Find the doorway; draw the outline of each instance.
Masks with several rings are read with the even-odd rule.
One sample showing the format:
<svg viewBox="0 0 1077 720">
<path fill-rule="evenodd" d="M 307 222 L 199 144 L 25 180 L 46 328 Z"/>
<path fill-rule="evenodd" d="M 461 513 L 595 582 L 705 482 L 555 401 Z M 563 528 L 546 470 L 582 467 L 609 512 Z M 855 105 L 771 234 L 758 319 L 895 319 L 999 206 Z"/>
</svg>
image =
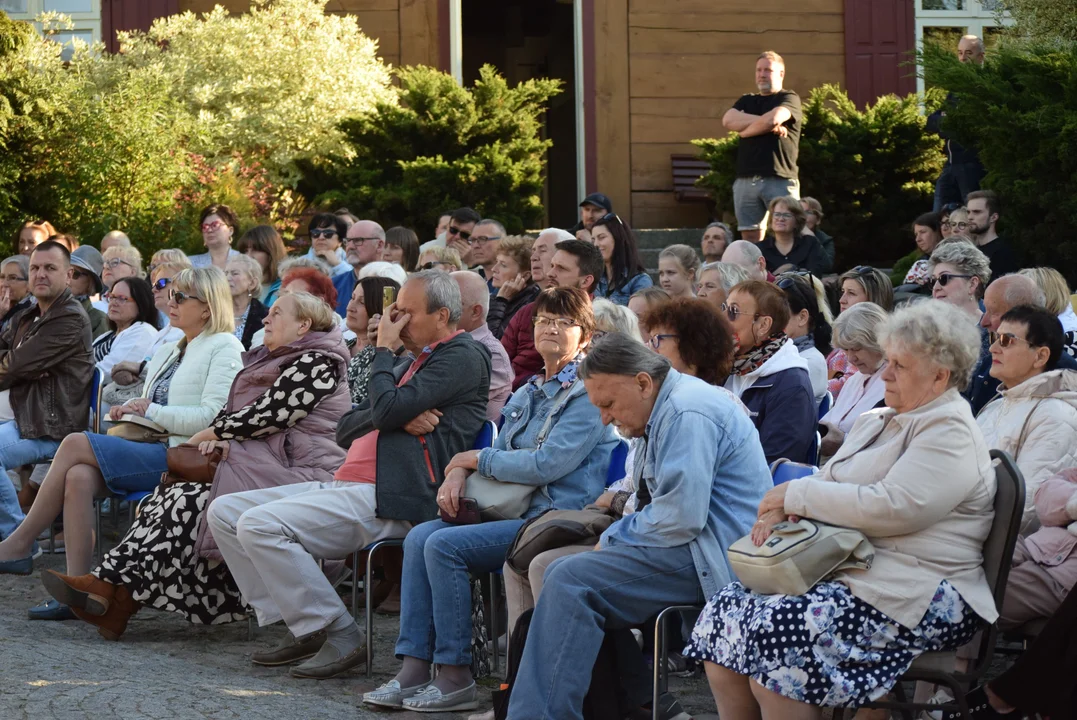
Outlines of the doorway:
<svg viewBox="0 0 1077 720">
<path fill-rule="evenodd" d="M 461 0 L 462 78 L 465 85 L 472 85 L 478 78 L 479 70 L 484 63 L 495 66 L 511 85 L 531 79 L 543 77 L 559 79 L 563 84 L 561 93 L 551 99 L 545 118 L 544 136 L 554 143 L 548 152 L 543 202 L 546 209 L 546 225 L 565 228 L 575 225 L 578 218 L 576 77 L 574 19 L 574 3 L 555 0 Z"/>
</svg>

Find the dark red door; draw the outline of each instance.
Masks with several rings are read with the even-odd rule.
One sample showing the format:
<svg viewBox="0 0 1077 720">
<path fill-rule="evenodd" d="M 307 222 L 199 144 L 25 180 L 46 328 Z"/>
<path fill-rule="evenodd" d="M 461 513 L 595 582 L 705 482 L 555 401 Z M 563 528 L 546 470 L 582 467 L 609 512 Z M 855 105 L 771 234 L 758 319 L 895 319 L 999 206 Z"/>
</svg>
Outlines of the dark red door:
<svg viewBox="0 0 1077 720">
<path fill-rule="evenodd" d="M 179 0 L 101 0 L 102 22 L 102 37 L 109 52 L 118 52 L 119 46 L 116 36 L 116 31 L 148 30 L 155 19 L 179 13 Z"/>
<path fill-rule="evenodd" d="M 861 107 L 882 95 L 890 93 L 904 95 L 915 91 L 916 83 L 913 53 L 915 42 L 914 17 L 914 0 L 845 0 L 846 81 L 849 97 Z"/>
</svg>

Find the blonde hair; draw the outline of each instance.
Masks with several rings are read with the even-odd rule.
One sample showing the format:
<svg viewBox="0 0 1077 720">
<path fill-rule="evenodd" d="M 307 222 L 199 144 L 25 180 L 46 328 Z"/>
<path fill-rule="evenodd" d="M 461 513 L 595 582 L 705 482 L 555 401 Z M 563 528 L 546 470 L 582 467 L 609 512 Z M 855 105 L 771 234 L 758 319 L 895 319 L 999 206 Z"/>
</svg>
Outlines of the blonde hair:
<svg viewBox="0 0 1077 720">
<path fill-rule="evenodd" d="M 138 249 L 130 246 L 114 246 L 107 249 L 102 255 L 102 260 L 104 264 L 110 260 L 116 258 L 135 267 L 137 277 L 142 278 L 146 277 L 142 265 L 142 257 Z"/>
<path fill-rule="evenodd" d="M 337 325 L 333 310 L 320 298 L 310 293 L 304 292 L 293 292 L 281 296 L 277 303 L 290 299 L 294 302 L 294 317 L 300 321 L 309 320 L 311 324 L 310 330 L 314 332 L 327 332 Z"/>
<path fill-rule="evenodd" d="M 249 292 L 252 297 L 259 294 L 263 276 L 263 269 L 259 262 L 250 256 L 241 254 L 233 257 L 228 260 L 226 267 L 234 264 L 247 275 L 250 286 Z"/>
<path fill-rule="evenodd" d="M 152 269 L 150 278 L 151 284 L 157 280 L 160 275 L 164 272 L 170 271 L 175 274 L 183 270 L 190 269 L 192 266 L 185 256 L 183 261 L 164 262 L 157 265 Z"/>
<path fill-rule="evenodd" d="M 467 269 L 464 265 L 459 254 L 455 249 L 446 247 L 434 246 L 426 249 L 420 254 L 420 258 L 427 253 L 434 255 L 438 262 L 449 264 L 453 266 L 454 270 L 458 271 Z"/>
<path fill-rule="evenodd" d="M 528 236 L 509 236 L 501 239 L 497 252 L 498 255 L 506 255 L 519 265 L 521 273 L 530 271 L 530 264 L 534 239 Z"/>
<path fill-rule="evenodd" d="M 152 256 L 149 264 L 151 269 L 166 263 L 185 263 L 186 267 L 192 266 L 187 256 L 182 250 L 175 248 L 166 248 L 156 251 Z"/>
<path fill-rule="evenodd" d="M 687 245 L 681 244 L 675 244 L 667 247 L 662 250 L 659 255 L 659 260 L 665 257 L 669 257 L 674 258 L 689 275 L 694 278 L 700 266 L 700 260 L 694 249 Z"/>
<path fill-rule="evenodd" d="M 882 353 L 877 333 L 879 326 L 887 320 L 888 314 L 883 308 L 871 302 L 860 302 L 841 313 L 833 323 L 832 346 L 846 351 L 860 348 Z"/>
<path fill-rule="evenodd" d="M 775 51 L 768 50 L 763 52 L 758 56 L 757 61 L 759 60 L 766 59 L 779 64 L 784 67 L 785 65 L 784 59 Z"/>
<path fill-rule="evenodd" d="M 1035 267 L 1020 270 L 1018 274 L 1030 278 L 1045 293 L 1045 308 L 1054 315 L 1061 315 L 1070 304 L 1070 298 L 1071 292 L 1067 282 L 1060 272 L 1050 267 Z"/>
<path fill-rule="evenodd" d="M 173 289 L 190 294 L 204 301 L 209 309 L 210 317 L 202 331 L 207 334 L 226 333 L 234 333 L 235 329 L 231 294 L 224 273 L 214 266 L 199 268 L 190 268 L 182 270 L 172 280 Z"/>
</svg>

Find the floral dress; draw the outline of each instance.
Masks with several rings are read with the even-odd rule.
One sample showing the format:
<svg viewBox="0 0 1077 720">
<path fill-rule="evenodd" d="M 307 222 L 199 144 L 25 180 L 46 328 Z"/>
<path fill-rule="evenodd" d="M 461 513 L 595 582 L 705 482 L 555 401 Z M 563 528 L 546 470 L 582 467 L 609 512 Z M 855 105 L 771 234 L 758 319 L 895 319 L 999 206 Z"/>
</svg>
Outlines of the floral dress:
<svg viewBox="0 0 1077 720">
<path fill-rule="evenodd" d="M 762 595 L 750 591 L 736 581 L 719 591 L 708 603 L 696 624 L 684 656 L 718 664 L 751 678 L 764 687 L 787 698 L 817 706 L 855 707 L 882 698 L 921 653 L 955 649 L 969 642 L 985 624 L 945 579 L 938 587 L 926 613 L 916 628 L 906 628 L 855 596 L 840 582 L 821 582 L 802 595 Z"/>
<path fill-rule="evenodd" d="M 194 550 L 201 518 L 210 494 L 211 485 L 182 482 L 157 487 L 144 503 L 139 515 L 120 543 L 104 556 L 101 563 L 92 573 L 101 580 L 126 587 L 135 601 L 148 607 L 178 613 L 194 624 L 220 624 L 245 619 L 248 613 L 237 586 L 224 563 L 196 556 Z M 232 413 L 220 412 L 212 426 L 221 440 L 252 441 L 289 428 L 308 415 L 318 402 L 332 393 L 339 381 L 334 362 L 322 353 L 308 352 L 283 369 L 271 387 L 250 404 Z"/>
<path fill-rule="evenodd" d="M 858 371 L 855 365 L 848 361 L 845 351 L 835 347 L 826 357 L 829 378 L 828 383 L 828 390 L 836 400 L 847 379 Z"/>
</svg>

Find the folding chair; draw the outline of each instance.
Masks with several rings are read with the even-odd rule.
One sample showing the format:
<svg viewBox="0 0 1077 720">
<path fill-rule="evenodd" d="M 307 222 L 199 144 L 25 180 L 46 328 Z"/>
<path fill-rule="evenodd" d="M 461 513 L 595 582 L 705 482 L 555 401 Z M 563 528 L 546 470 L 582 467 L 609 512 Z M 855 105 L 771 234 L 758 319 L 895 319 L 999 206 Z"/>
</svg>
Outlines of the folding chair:
<svg viewBox="0 0 1077 720">
<path fill-rule="evenodd" d="M 797 463 L 784 458 L 781 458 L 772 463 L 770 468 L 773 482 L 775 486 L 782 484 L 791 480 L 810 475 L 818 471 L 818 467 L 802 463 Z"/>
<path fill-rule="evenodd" d="M 819 405 L 818 412 L 818 418 L 821 420 L 827 413 L 833 405 L 833 394 L 829 391 L 827 391 Z"/>
</svg>

